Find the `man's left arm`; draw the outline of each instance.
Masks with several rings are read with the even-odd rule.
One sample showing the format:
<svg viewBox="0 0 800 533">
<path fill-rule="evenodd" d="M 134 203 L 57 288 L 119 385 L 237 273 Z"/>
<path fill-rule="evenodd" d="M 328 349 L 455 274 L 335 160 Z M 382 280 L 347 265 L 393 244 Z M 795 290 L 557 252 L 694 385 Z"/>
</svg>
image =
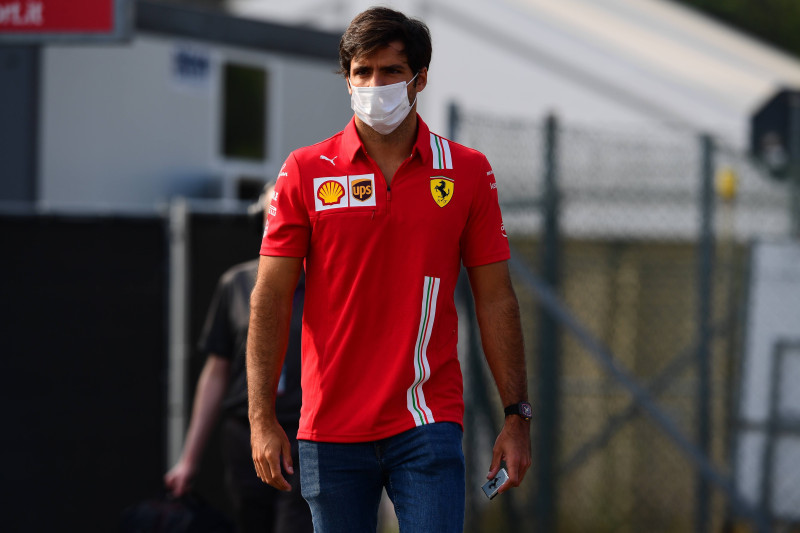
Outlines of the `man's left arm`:
<svg viewBox="0 0 800 533">
<path fill-rule="evenodd" d="M 504 406 L 528 400 L 526 367 L 518 301 L 512 286 L 506 261 L 467 268 L 475 303 L 476 315 L 480 329 L 483 349 Z M 492 460 L 487 479 L 493 478 L 500 469 L 501 461 L 505 461 L 510 480 L 498 491 L 501 493 L 520 484 L 531 464 L 530 422 L 517 415 L 510 415 L 505 418 L 504 425 L 494 445 Z"/>
</svg>

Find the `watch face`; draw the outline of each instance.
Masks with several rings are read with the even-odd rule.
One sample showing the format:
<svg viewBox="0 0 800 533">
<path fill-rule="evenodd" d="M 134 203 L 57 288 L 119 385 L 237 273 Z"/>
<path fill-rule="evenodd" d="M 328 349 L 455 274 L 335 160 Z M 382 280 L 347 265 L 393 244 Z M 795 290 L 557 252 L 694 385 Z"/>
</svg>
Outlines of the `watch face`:
<svg viewBox="0 0 800 533">
<path fill-rule="evenodd" d="M 521 403 L 520 406 L 520 411 L 523 416 L 529 419 L 532 415 L 532 409 L 530 404 L 526 403 Z"/>
</svg>

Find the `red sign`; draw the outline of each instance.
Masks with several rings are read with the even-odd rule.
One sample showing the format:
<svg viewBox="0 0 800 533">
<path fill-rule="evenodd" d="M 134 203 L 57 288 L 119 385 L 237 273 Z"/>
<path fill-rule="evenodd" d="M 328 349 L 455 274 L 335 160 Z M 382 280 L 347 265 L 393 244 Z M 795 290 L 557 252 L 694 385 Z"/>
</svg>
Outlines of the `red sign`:
<svg viewBox="0 0 800 533">
<path fill-rule="evenodd" d="M 115 32 L 115 0 L 0 0 L 0 33 L 31 34 L 68 34 L 72 33 L 89 34 L 106 34 Z"/>
</svg>

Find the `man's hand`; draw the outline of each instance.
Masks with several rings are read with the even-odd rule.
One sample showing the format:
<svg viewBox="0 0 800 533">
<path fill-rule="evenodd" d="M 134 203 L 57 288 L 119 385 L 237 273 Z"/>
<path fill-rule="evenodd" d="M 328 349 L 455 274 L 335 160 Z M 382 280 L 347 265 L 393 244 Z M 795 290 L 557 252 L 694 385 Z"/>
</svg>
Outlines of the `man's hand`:
<svg viewBox="0 0 800 533">
<path fill-rule="evenodd" d="M 289 441 L 285 432 L 279 424 L 275 415 L 275 399 L 288 342 L 293 296 L 302 268 L 302 258 L 292 258 L 261 256 L 255 287 L 251 295 L 251 310 L 247 341 L 246 366 L 252 456 L 256 472 L 261 480 L 280 490 L 289 491 L 291 487 L 282 474 L 281 464 L 288 474 L 294 474 Z"/>
<path fill-rule="evenodd" d="M 251 444 L 253 460 L 258 477 L 263 481 L 277 489 L 288 492 L 292 487 L 282 475 L 281 464 L 288 474 L 294 473 L 292 461 L 290 443 L 282 427 L 276 421 L 261 431 L 251 430 Z"/>
<path fill-rule="evenodd" d="M 165 485 L 174 497 L 182 497 L 189 489 L 196 469 L 186 461 L 181 459 L 165 476 L 164 481 Z"/>
<path fill-rule="evenodd" d="M 501 467 L 501 461 L 505 461 L 509 479 L 500 489 L 497 493 L 502 494 L 511 488 L 519 486 L 532 463 L 531 454 L 530 429 L 530 422 L 516 415 L 508 415 L 505 420 L 505 424 L 494 444 L 492 462 L 486 479 L 492 479 L 497 474 Z"/>
</svg>

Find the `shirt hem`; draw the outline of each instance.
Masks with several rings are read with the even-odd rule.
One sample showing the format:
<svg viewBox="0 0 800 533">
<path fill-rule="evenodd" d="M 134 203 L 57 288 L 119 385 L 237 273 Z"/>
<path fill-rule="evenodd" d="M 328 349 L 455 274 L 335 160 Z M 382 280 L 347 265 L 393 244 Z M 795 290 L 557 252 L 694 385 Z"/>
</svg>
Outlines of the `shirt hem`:
<svg viewBox="0 0 800 533">
<path fill-rule="evenodd" d="M 507 260 L 510 258 L 510 253 L 507 251 L 503 252 L 500 252 L 496 254 L 487 256 L 468 262 L 464 260 L 464 267 L 472 267 L 481 266 Z"/>
<path fill-rule="evenodd" d="M 283 250 L 271 248 L 265 249 L 261 248 L 259 252 L 261 256 L 268 256 L 287 257 L 302 258 L 306 256 L 306 254 L 304 251 L 294 250 Z"/>
<path fill-rule="evenodd" d="M 337 443 L 357 443 L 377 441 L 393 437 L 411 429 L 418 427 L 413 424 L 407 424 L 397 428 L 388 429 L 384 431 L 353 435 L 347 435 L 327 434 L 311 431 L 299 430 L 297 436 L 298 440 L 305 440 L 314 442 Z M 437 419 L 434 423 L 450 422 L 459 424 L 463 430 L 463 420 L 455 417 L 445 417 L 441 419 Z"/>
</svg>

